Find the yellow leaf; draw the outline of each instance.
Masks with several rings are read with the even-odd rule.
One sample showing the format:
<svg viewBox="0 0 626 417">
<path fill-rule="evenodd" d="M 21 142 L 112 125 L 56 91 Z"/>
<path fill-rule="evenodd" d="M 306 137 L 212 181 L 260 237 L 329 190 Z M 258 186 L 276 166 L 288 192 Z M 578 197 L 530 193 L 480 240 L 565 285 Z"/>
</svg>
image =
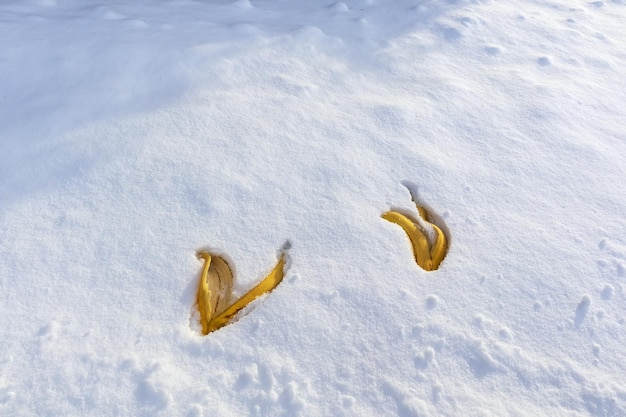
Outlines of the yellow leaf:
<svg viewBox="0 0 626 417">
<path fill-rule="evenodd" d="M 222 257 L 205 252 L 198 252 L 198 257 L 205 260 L 198 288 L 197 299 L 197 307 L 199 312 L 203 336 L 226 325 L 244 308 L 251 302 L 260 296 L 271 291 L 279 285 L 284 275 L 285 253 L 282 253 L 276 266 L 262 281 L 235 302 L 230 305 L 233 281 L 232 269 Z"/>
<path fill-rule="evenodd" d="M 416 204 L 417 211 L 422 219 L 433 228 L 435 236 L 434 242 L 430 242 L 420 223 L 410 216 L 396 211 L 390 211 L 383 213 L 382 218 L 398 225 L 403 229 L 409 238 L 412 246 L 415 259 L 418 265 L 424 270 L 429 271 L 438 269 L 440 264 L 443 260 L 447 253 L 447 240 L 443 231 L 436 225 L 430 221 L 430 216 L 426 208 L 420 205 Z"/>
</svg>

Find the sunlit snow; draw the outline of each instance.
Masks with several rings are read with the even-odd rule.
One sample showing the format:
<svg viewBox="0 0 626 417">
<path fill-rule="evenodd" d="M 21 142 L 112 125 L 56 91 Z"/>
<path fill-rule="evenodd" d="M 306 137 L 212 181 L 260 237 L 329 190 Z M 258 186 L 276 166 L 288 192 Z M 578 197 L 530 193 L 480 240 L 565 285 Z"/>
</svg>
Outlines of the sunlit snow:
<svg viewBox="0 0 626 417">
<path fill-rule="evenodd" d="M 421 416 L 626 416 L 626 6 L 623 1 L 359 0 L 341 2 L 304 0 L 170 1 L 12 0 L 0 2 L 0 416 Z M 199 248 L 226 255 L 234 269 L 234 296 L 240 296 L 270 272 L 285 241 L 292 243 L 283 282 L 249 308 L 241 319 L 205 336 L 199 334 L 195 301 L 202 265 L 195 255 Z M 426 272 L 417 265 L 403 229 L 380 218 L 389 209 L 415 210 L 406 183 L 442 219 L 451 242 L 438 271 Z"/>
</svg>

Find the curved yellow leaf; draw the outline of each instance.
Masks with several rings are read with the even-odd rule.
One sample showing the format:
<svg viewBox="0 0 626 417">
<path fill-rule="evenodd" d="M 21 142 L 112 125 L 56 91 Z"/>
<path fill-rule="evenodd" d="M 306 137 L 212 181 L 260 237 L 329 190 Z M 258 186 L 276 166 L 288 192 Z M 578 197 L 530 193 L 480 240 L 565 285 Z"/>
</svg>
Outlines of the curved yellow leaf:
<svg viewBox="0 0 626 417">
<path fill-rule="evenodd" d="M 421 268 L 427 271 L 437 270 L 447 253 L 448 245 L 447 239 L 441 228 L 430 221 L 431 216 L 426 208 L 418 204 L 413 197 L 419 215 L 423 221 L 421 223 L 404 214 L 394 211 L 385 212 L 381 217 L 402 227 L 411 241 L 416 261 Z M 432 226 L 433 232 L 429 241 L 426 231 L 422 229 L 427 226 Z"/>
</svg>

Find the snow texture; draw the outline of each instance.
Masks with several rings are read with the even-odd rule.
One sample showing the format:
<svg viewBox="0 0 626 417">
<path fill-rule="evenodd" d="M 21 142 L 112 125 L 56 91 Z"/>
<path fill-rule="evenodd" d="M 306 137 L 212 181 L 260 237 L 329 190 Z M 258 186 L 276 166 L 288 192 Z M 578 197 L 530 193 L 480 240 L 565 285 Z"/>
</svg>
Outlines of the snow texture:
<svg viewBox="0 0 626 417">
<path fill-rule="evenodd" d="M 302 0 L 172 1 L 8 0 L 0 3 L 0 406 L 1 416 L 158 416 L 626 416 L 626 98 L 624 1 L 360 0 L 337 2 Z M 269 272 L 284 241 L 292 241 L 291 262 L 283 283 L 238 321 L 204 337 L 198 335 L 193 306 L 201 266 L 194 251 L 208 247 L 227 255 L 235 268 L 237 293 L 242 293 Z M 415 264 L 405 232 L 379 215 L 392 207 L 412 208 L 406 184 L 410 184 L 446 224 L 452 245 L 439 270 L 426 273 Z"/>
</svg>

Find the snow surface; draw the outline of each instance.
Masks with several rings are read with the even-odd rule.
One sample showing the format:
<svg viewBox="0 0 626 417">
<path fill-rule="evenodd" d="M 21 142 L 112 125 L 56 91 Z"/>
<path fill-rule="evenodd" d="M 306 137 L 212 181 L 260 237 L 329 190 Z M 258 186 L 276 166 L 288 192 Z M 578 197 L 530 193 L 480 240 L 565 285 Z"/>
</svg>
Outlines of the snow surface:
<svg viewBox="0 0 626 417">
<path fill-rule="evenodd" d="M 0 6 L 0 416 L 626 416 L 626 57 L 623 1 L 359 0 L 340 2 L 303 0 L 171 1 L 6 0 Z M 243 293 L 272 269 L 284 241 L 291 241 L 291 264 L 283 283 L 241 320 L 203 338 L 192 320 L 195 291 L 201 267 L 194 250 L 209 247 L 228 255 L 236 269 L 236 291 Z M 416 266 L 404 231 L 379 217 L 391 207 L 412 207 L 406 183 L 446 222 L 452 243 L 440 270 L 426 273 Z"/>
</svg>

